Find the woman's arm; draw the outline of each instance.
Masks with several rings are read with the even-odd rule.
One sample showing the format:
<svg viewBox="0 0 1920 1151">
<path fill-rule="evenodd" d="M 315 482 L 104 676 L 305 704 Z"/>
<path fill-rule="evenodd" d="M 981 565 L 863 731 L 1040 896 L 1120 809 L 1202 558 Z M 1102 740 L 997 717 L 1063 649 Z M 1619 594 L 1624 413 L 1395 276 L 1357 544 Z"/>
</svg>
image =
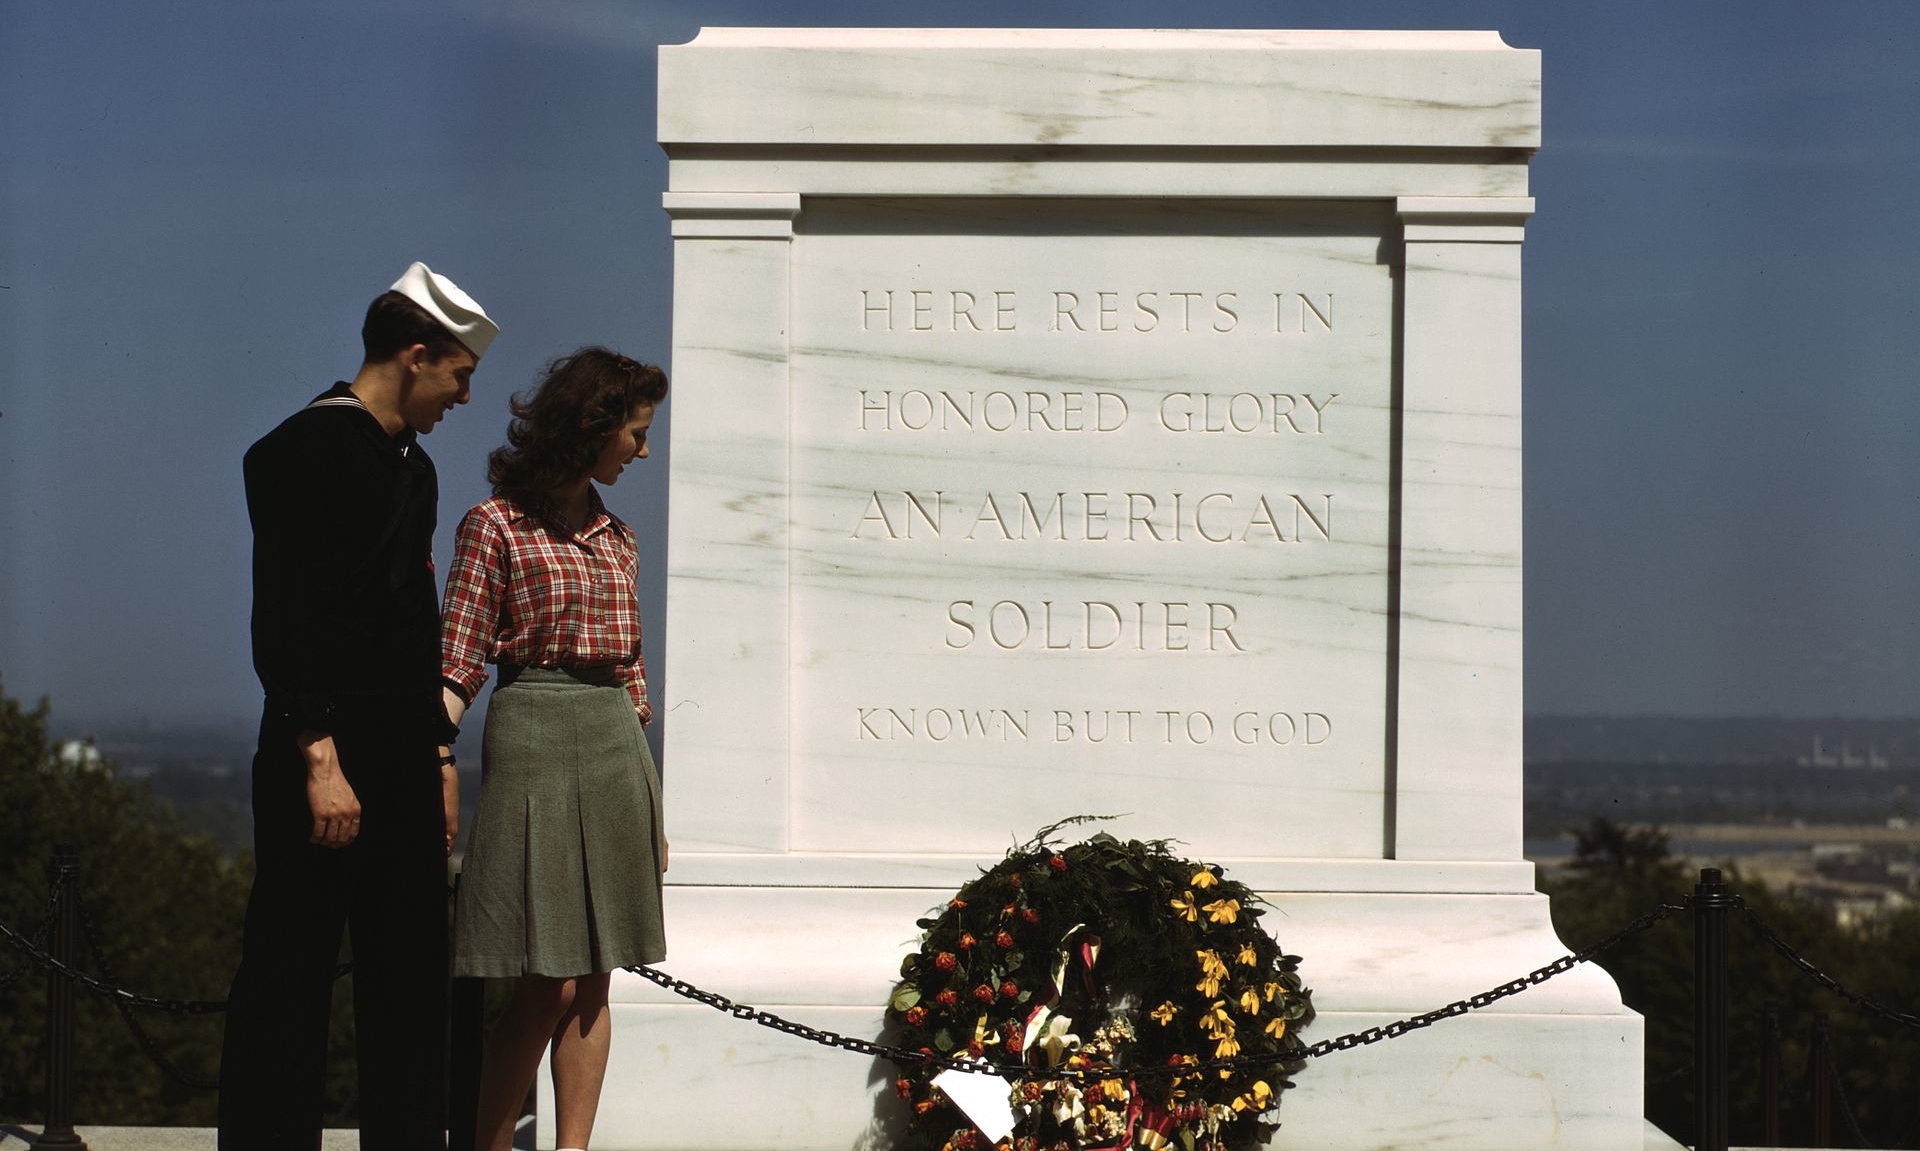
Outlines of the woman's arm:
<svg viewBox="0 0 1920 1151">
<path fill-rule="evenodd" d="M 504 539 L 498 527 L 480 507 L 466 513 L 456 531 L 454 556 L 448 573 L 443 602 L 441 632 L 441 667 L 448 718 L 457 725 L 487 679 L 485 663 L 493 657 L 500 606 L 506 593 L 507 573 Z"/>
<path fill-rule="evenodd" d="M 486 679 L 485 661 L 493 655 L 494 628 L 506 581 L 505 558 L 497 529 L 477 508 L 467 512 L 456 532 L 455 555 L 449 572 L 443 604 L 441 638 L 443 690 L 443 705 L 448 721 L 457 728 Z M 457 767 L 451 763 L 452 749 L 444 745 L 440 750 L 446 853 L 450 855 L 459 830 L 459 788 Z"/>
</svg>

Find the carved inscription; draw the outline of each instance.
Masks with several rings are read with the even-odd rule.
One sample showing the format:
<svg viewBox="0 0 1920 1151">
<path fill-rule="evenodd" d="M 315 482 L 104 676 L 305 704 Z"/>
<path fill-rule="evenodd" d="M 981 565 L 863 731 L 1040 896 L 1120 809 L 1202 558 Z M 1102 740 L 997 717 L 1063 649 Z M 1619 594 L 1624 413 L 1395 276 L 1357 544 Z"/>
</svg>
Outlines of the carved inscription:
<svg viewBox="0 0 1920 1151">
<path fill-rule="evenodd" d="M 1001 492 L 973 493 L 876 491 L 869 493 L 850 534 L 855 539 L 915 540 L 953 537 L 963 541 L 1160 542 L 1297 544 L 1333 540 L 1333 494 L 1202 492 Z"/>
<path fill-rule="evenodd" d="M 860 432 L 1075 432 L 1116 433 L 1126 428 L 1134 413 L 1126 398 L 1116 392 L 975 390 L 861 389 L 855 425 Z M 1323 436 L 1327 431 L 1325 414 L 1339 393 L 1231 392 L 1165 392 L 1155 401 L 1153 419 L 1160 430 L 1182 433 Z"/>
<path fill-rule="evenodd" d="M 857 305 L 861 332 L 988 334 L 1039 331 L 1057 335 L 1226 335 L 1238 332 L 1259 332 L 1270 335 L 1314 335 L 1334 332 L 1334 293 L 1327 291 L 1266 291 L 1087 288 L 1059 288 L 1036 294 L 1012 289 L 966 288 L 871 287 L 859 289 Z"/>
<path fill-rule="evenodd" d="M 1033 602 L 1002 600 L 990 603 L 969 599 L 951 601 L 947 606 L 948 633 L 944 646 L 955 651 L 981 646 L 1004 651 L 1025 651 L 1242 652 L 1246 650 L 1232 631 L 1240 616 L 1237 608 L 1227 603 L 1081 601 L 1070 604 L 1044 600 Z"/>
<path fill-rule="evenodd" d="M 874 706 L 855 709 L 855 740 L 862 742 L 952 742 L 1204 745 L 1217 743 L 1305 750 L 1325 747 L 1333 740 L 1334 724 L 1328 713 L 1309 710 L 1193 710 L 1137 708 L 1063 709 Z"/>
<path fill-rule="evenodd" d="M 1355 671 L 1370 551 L 1379 541 L 1385 360 L 1369 347 L 1383 332 L 1382 286 L 1345 257 L 1307 243 L 1278 264 L 1212 247 L 1197 259 L 1150 257 L 1136 267 L 1106 258 L 1001 280 L 990 264 L 959 248 L 907 254 L 899 269 L 854 272 L 815 299 L 837 329 L 828 442 L 865 466 L 834 471 L 807 526 L 838 537 L 823 544 L 837 571 L 899 570 L 915 580 L 899 628 L 874 637 L 873 648 L 909 652 L 960 697 L 1008 706 L 958 706 L 864 683 L 822 716 L 860 743 L 993 745 L 1220 749 L 1345 760 L 1368 754 L 1356 727 L 1340 747 L 1334 715 L 1371 725 L 1366 675 Z M 1293 263 L 1302 287 L 1263 285 L 1273 268 Z M 1287 706 L 1310 692 L 1317 706 Z"/>
</svg>

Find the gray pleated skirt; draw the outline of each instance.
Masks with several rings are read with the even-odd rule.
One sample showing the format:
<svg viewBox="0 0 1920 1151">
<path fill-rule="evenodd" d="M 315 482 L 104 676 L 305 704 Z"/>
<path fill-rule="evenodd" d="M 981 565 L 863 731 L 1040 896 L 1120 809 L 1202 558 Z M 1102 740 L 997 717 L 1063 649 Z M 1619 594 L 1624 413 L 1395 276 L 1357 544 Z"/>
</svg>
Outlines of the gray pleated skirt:
<svg viewBox="0 0 1920 1151">
<path fill-rule="evenodd" d="M 659 777 L 627 691 L 609 678 L 531 667 L 495 689 L 489 706 L 482 755 L 482 790 L 462 868 L 455 924 L 454 975 L 510 978 L 526 974 L 566 977 L 661 961 L 666 953 L 661 907 L 663 828 Z"/>
</svg>

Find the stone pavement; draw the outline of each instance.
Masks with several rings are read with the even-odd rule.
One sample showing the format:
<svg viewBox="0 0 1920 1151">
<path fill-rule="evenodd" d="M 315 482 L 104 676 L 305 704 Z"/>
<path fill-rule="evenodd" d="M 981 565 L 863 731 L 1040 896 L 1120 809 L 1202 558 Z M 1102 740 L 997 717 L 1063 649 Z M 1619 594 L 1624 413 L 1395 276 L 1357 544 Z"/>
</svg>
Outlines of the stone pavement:
<svg viewBox="0 0 1920 1151">
<path fill-rule="evenodd" d="M 213 1151 L 216 1133 L 210 1128 L 78 1127 L 75 1132 L 87 1142 L 89 1151 Z M 0 1123 L 0 1151 L 28 1151 L 39 1129 Z M 357 1131 L 352 1129 L 330 1129 L 323 1134 L 322 1151 L 358 1151 Z M 522 1120 L 514 1142 L 516 1148 L 534 1147 L 532 1117 Z M 1758 1151 L 1750 1148 L 1731 1148 L 1730 1151 Z M 1656 1130 L 1649 1124 L 1648 1131 L 1651 1136 Z"/>
<path fill-rule="evenodd" d="M 213 1151 L 216 1141 L 214 1128 L 162 1127 L 114 1127 L 82 1126 L 75 1129 L 76 1134 L 86 1142 L 89 1151 Z M 40 1128 L 8 1124 L 0 1126 L 0 1151 L 26 1151 L 40 1132 Z M 322 1151 L 358 1151 L 358 1135 L 356 1129 L 330 1129 L 323 1133 Z"/>
<path fill-rule="evenodd" d="M 82 1126 L 75 1129 L 77 1135 L 85 1141 L 89 1151 L 214 1151 L 217 1136 L 214 1128 L 164 1127 L 122 1127 Z M 40 1132 L 39 1127 L 0 1123 L 0 1151 L 29 1151 Z M 323 1134 L 321 1151 L 357 1151 L 359 1145 L 357 1129 L 328 1129 Z M 522 1120 L 514 1141 L 515 1148 L 533 1148 L 533 1118 L 529 1116 Z"/>
</svg>

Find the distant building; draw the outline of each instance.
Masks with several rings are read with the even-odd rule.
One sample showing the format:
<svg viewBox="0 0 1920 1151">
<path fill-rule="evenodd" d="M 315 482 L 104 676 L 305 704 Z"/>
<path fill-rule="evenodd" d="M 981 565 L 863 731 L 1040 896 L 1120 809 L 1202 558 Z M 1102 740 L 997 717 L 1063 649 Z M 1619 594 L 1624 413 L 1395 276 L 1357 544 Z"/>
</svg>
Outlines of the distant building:
<svg viewBox="0 0 1920 1151">
<path fill-rule="evenodd" d="M 106 770 L 106 762 L 98 749 L 91 741 L 75 739 L 60 743 L 52 758 L 52 766 L 71 774 L 87 772 L 101 772 Z"/>
<path fill-rule="evenodd" d="M 1853 753 L 1849 738 L 1843 737 L 1837 755 L 1826 752 L 1822 735 L 1816 733 L 1813 738 L 1812 755 L 1796 757 L 1797 765 L 1826 768 L 1860 769 L 1864 768 L 1885 770 L 1891 766 L 1890 760 L 1880 752 L 1876 745 L 1870 744 L 1864 756 Z"/>
</svg>

